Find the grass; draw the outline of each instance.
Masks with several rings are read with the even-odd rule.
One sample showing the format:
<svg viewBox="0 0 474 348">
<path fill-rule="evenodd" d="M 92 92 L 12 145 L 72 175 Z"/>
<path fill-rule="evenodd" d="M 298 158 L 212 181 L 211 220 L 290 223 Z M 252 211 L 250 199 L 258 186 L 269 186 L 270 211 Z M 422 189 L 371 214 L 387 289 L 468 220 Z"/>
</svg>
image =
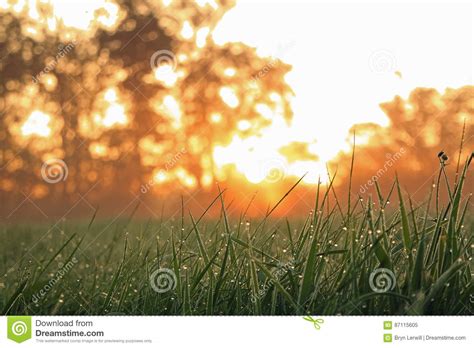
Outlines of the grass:
<svg viewBox="0 0 474 348">
<path fill-rule="evenodd" d="M 310 314 L 333 315 L 407 314 L 420 315 L 437 314 L 462 315 L 473 314 L 472 254 L 473 226 L 468 210 L 470 196 L 463 196 L 463 188 L 472 156 L 460 166 L 453 184 L 449 180 L 442 158 L 438 179 L 425 201 L 418 205 L 406 194 L 397 178 L 386 195 L 376 183 L 376 199 L 347 198 L 347 211 L 341 207 L 331 183 L 317 185 L 313 210 L 304 221 L 277 220 L 271 217 L 274 211 L 299 182 L 260 220 L 248 222 L 244 215 L 232 222 L 226 213 L 225 194 L 222 190 L 209 206 L 220 205 L 221 215 L 219 219 L 207 219 L 207 208 L 200 217 L 182 212 L 181 221 L 165 223 L 158 221 L 139 222 L 131 219 L 112 222 L 91 220 L 87 223 L 61 223 L 56 227 L 26 224 L 2 227 L 0 234 L 0 308 L 3 314 L 55 314 L 100 315 L 112 314 L 215 315 L 303 315 Z M 440 197 L 440 185 L 450 196 L 444 202 Z M 158 288 L 170 286 L 171 290 L 157 293 L 151 284 Z M 165 275 L 158 276 L 163 268 L 169 269 Z"/>
</svg>

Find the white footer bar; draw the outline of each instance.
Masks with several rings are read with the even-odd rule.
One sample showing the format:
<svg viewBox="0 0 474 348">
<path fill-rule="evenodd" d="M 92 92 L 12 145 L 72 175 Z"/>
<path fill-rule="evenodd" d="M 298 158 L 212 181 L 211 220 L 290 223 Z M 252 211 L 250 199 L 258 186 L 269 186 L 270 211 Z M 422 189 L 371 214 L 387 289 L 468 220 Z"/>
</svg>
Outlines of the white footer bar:
<svg viewBox="0 0 474 348">
<path fill-rule="evenodd" d="M 192 347 L 220 348 L 269 346 L 276 347 L 294 347 L 298 346 L 315 347 L 326 344 L 336 347 L 389 347 L 394 346 L 425 347 L 429 346 L 450 347 L 474 346 L 474 318 L 469 316 L 315 316 L 304 318 L 300 316 L 284 316 L 235 317 L 223 316 L 177 317 L 155 316 L 112 316 L 104 317 L 82 316 L 35 316 L 31 317 L 0 317 L 0 347 L 18 347 L 18 342 L 25 346 L 61 347 L 82 345 L 89 347 L 123 346 L 160 347 Z"/>
</svg>

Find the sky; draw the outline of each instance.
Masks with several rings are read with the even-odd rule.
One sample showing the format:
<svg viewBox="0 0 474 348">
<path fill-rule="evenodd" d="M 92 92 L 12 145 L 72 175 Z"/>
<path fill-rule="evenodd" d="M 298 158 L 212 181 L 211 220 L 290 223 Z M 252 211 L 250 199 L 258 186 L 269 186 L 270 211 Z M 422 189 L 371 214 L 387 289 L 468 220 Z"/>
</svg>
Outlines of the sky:
<svg viewBox="0 0 474 348">
<path fill-rule="evenodd" d="M 225 15 L 212 35 L 218 44 L 235 41 L 241 41 L 257 49 L 258 55 L 276 57 L 293 66 L 292 70 L 285 78 L 296 94 L 292 102 L 294 114 L 293 124 L 288 128 L 275 130 L 288 139 L 315 142 L 315 150 L 324 162 L 330 159 L 342 148 L 348 149 L 347 132 L 355 123 L 373 122 L 387 127 L 389 121 L 379 107 L 380 102 L 392 100 L 396 94 L 406 98 L 415 87 L 431 87 L 443 92 L 446 87 L 455 88 L 473 83 L 473 3 L 426 3 L 400 2 L 395 4 L 376 2 L 361 4 L 353 3 L 280 1 L 276 2 L 261 1 L 241 1 Z"/>
<path fill-rule="evenodd" d="M 290 102 L 294 116 L 290 126 L 276 108 L 264 117 L 273 121 L 269 127 L 250 132 L 250 136 L 236 133 L 229 144 L 215 144 L 212 157 L 219 170 L 228 165 L 233 166 L 252 183 L 263 183 L 270 171 L 297 178 L 308 172 L 303 182 L 313 183 L 326 174 L 326 163 L 334 159 L 341 150 L 351 152 L 350 128 L 360 123 L 373 123 L 383 126 L 389 126 L 389 120 L 380 108 L 380 103 L 391 101 L 397 94 L 406 99 L 416 87 L 437 88 L 441 94 L 448 87 L 455 88 L 473 84 L 473 4 L 469 2 L 453 3 L 403 2 L 391 3 L 380 1 L 367 3 L 347 2 L 242 0 L 223 17 L 212 34 L 214 41 L 221 45 L 230 42 L 242 42 L 257 49 L 258 55 L 280 60 L 293 67 L 285 78 L 295 95 Z M 58 25 L 58 18 L 68 26 L 85 29 L 99 26 L 112 27 L 124 18 L 119 6 L 107 0 L 94 1 L 90 0 L 68 2 L 53 0 L 55 17 L 46 23 L 51 30 Z M 34 111 L 22 131 L 26 134 L 48 135 L 37 126 L 43 124 L 46 131 L 50 116 Z M 293 143 L 305 143 L 312 159 L 287 158 L 280 150 Z M 109 117 L 104 118 L 105 126 L 126 125 L 127 118 L 122 107 L 114 104 L 108 109 Z M 21 12 L 28 8 L 27 15 L 34 21 L 44 21 L 35 7 L 36 0 L 27 0 L 14 5 L 14 11 Z M 106 11 L 107 17 L 103 13 L 94 20 L 97 8 Z M 9 3 L 5 0 L 0 0 L 0 9 Z M 368 139 L 357 138 L 358 146 Z M 242 126 L 250 127 L 249 121 Z M 84 30 L 91 33 L 95 30 Z"/>
</svg>

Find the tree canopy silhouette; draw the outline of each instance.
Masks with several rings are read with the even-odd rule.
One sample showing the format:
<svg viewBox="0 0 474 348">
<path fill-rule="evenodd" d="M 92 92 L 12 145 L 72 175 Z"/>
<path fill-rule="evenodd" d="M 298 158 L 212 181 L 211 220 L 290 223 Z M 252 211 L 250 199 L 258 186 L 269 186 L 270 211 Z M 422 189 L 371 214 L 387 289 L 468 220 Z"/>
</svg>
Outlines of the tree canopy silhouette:
<svg viewBox="0 0 474 348">
<path fill-rule="evenodd" d="M 254 49 L 239 43 L 231 43 L 220 46 L 213 42 L 211 35 L 213 29 L 226 11 L 234 5 L 232 1 L 115 1 L 115 5 L 93 8 L 92 19 L 84 26 L 69 25 L 66 20 L 58 20 L 54 8 L 38 2 L 34 8 L 0 10 L 0 99 L 1 125 L 0 189 L 13 201 L 23 198 L 19 190 L 58 205 L 71 193 L 92 190 L 96 197 L 129 195 L 129 191 L 137 191 L 146 183 L 153 183 L 153 189 L 164 189 L 171 183 L 190 189 L 212 185 L 215 175 L 212 153 L 213 145 L 228 142 L 232 134 L 249 131 L 236 127 L 241 119 L 250 122 L 252 129 L 257 129 L 270 122 L 254 109 L 256 104 L 264 104 L 271 108 L 280 107 L 288 120 L 291 116 L 287 96 L 292 92 L 283 79 L 290 66 L 257 56 Z M 44 181 L 41 168 L 50 159 L 60 159 L 67 167 L 67 179 L 53 184 Z M 272 70 L 264 75 L 258 73 L 269 65 Z M 87 11 L 76 15 L 89 19 Z M 30 17 L 34 9 L 36 17 Z"/>
</svg>

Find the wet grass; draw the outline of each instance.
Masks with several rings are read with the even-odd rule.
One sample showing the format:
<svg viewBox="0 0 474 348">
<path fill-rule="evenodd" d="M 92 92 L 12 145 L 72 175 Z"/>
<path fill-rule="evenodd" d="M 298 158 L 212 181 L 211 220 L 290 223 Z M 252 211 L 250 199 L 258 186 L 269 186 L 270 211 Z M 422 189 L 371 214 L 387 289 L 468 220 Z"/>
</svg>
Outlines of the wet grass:
<svg viewBox="0 0 474 348">
<path fill-rule="evenodd" d="M 0 232 L 0 308 L 3 314 L 51 314 L 104 315 L 108 314 L 219 315 L 292 315 L 317 314 L 330 315 L 409 314 L 418 315 L 441 314 L 470 314 L 474 311 L 472 269 L 473 225 L 469 210 L 470 195 L 462 193 L 472 156 L 459 166 L 456 178 L 449 180 L 442 157 L 439 175 L 424 203 L 414 203 L 395 177 L 391 189 L 384 193 L 376 184 L 376 198 L 345 197 L 342 201 L 336 197 L 331 183 L 316 186 L 314 207 L 305 220 L 277 219 L 271 217 L 287 194 L 262 219 L 249 221 L 244 214 L 238 219 L 230 219 L 226 214 L 225 192 L 220 192 L 208 207 L 220 206 L 220 219 L 208 220 L 206 210 L 199 216 L 194 216 L 183 209 L 181 218 L 171 222 L 126 220 L 114 221 L 97 221 L 93 218 L 86 223 L 61 222 L 56 225 L 31 225 L 3 226 Z M 449 194 L 446 200 L 440 199 L 440 186 Z"/>
</svg>

